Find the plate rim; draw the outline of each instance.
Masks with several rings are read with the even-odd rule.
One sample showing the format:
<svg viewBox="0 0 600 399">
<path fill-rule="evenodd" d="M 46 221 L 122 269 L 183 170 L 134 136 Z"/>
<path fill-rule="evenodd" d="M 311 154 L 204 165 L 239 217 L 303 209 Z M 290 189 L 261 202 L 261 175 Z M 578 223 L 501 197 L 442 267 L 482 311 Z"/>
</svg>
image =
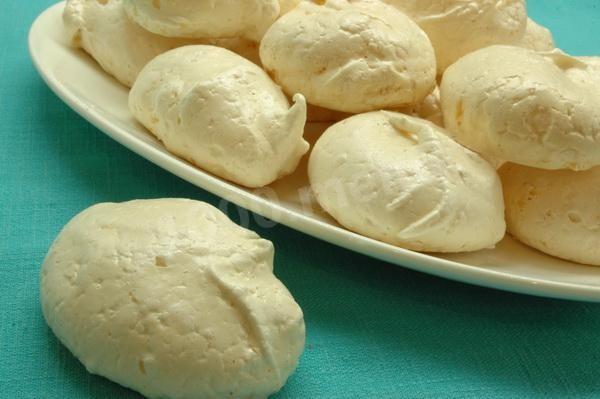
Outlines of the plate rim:
<svg viewBox="0 0 600 399">
<path fill-rule="evenodd" d="M 248 192 L 232 183 L 219 179 L 173 155 L 162 152 L 127 132 L 127 130 L 93 112 L 90 106 L 83 103 L 44 67 L 44 59 L 36 50 L 36 42 L 52 39 L 37 34 L 43 22 L 65 4 L 64 0 L 48 7 L 37 16 L 30 28 L 28 35 L 28 50 L 35 69 L 52 92 L 74 111 L 102 132 L 125 147 L 163 169 L 194 185 L 238 206 L 305 234 L 332 244 L 391 264 L 454 281 L 503 291 L 548 298 L 594 302 L 600 302 L 600 287 L 587 286 L 574 283 L 537 279 L 509 273 L 501 272 L 437 257 L 430 254 L 414 252 L 366 237 L 340 227 L 328 224 Z"/>
</svg>

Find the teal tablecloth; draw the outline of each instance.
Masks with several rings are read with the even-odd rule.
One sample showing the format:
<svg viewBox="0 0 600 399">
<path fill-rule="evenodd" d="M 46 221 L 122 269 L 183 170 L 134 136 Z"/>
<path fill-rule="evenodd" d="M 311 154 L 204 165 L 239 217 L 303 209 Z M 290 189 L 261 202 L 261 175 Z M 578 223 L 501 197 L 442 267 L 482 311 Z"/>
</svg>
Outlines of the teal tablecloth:
<svg viewBox="0 0 600 399">
<path fill-rule="evenodd" d="M 298 370 L 277 398 L 407 398 L 600 397 L 600 305 L 541 299 L 464 285 L 413 272 L 343 250 L 283 227 L 262 228 L 251 226 L 276 244 L 276 271 L 304 309 L 307 326 L 307 345 Z M 26 32 L 34 19 L 52 0 L 1 0 L 0 9 L 0 397 L 4 399 L 138 398 L 139 396 L 100 377 L 92 376 L 57 341 L 44 323 L 38 300 L 38 269 L 48 247 L 62 226 L 76 213 L 96 202 L 161 197 L 188 197 L 216 203 L 217 198 L 173 176 L 118 145 L 73 112 L 51 93 L 34 71 L 26 49 Z M 600 0 L 530 0 L 531 15 L 554 29 L 560 47 L 577 54 L 600 53 Z"/>
</svg>

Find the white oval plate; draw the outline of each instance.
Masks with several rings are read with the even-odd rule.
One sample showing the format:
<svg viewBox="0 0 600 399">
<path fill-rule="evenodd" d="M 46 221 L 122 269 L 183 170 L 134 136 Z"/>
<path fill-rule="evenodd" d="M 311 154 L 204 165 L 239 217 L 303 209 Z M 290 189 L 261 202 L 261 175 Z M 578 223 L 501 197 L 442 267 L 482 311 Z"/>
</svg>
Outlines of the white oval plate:
<svg viewBox="0 0 600 399">
<path fill-rule="evenodd" d="M 68 47 L 63 30 L 61 15 L 64 2 L 51 7 L 39 16 L 30 30 L 29 45 L 32 59 L 41 76 L 54 92 L 66 103 L 83 117 L 121 144 L 170 172 L 233 203 L 295 229 L 339 246 L 408 268 L 458 281 L 525 294 L 576 300 L 600 301 L 600 268 L 584 266 L 553 258 L 531 249 L 507 237 L 494 249 L 467 254 L 445 255 L 422 254 L 389 245 L 351 232 L 342 228 L 316 205 L 307 189 L 306 158 L 296 173 L 262 190 L 248 190 L 220 179 L 195 167 L 168 152 L 129 115 L 127 104 L 128 90 L 102 71 L 98 65 L 85 53 Z M 316 124 L 307 129 L 308 139 L 314 138 L 323 127 Z"/>
</svg>

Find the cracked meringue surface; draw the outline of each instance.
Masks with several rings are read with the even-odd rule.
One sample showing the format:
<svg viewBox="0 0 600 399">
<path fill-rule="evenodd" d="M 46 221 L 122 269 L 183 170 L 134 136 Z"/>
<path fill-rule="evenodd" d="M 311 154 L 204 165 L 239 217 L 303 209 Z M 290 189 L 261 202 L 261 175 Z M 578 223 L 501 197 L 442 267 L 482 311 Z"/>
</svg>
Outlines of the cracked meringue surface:
<svg viewBox="0 0 600 399">
<path fill-rule="evenodd" d="M 421 102 L 435 88 L 435 56 L 430 41 L 422 30 L 406 16 L 392 7 L 378 1 L 327 0 L 322 5 L 305 1 L 274 23 L 264 36 L 260 48 L 260 56 L 264 67 L 287 94 L 302 93 L 310 104 L 340 112 L 357 113 L 385 108 L 407 106 Z"/>
<path fill-rule="evenodd" d="M 205 203 L 180 199 L 158 199 L 96 205 L 82 212 L 66 225 L 50 249 L 41 270 L 41 299 L 44 316 L 55 334 L 91 373 L 101 375 L 152 398 L 211 399 L 232 398 L 264 398 L 280 389 L 294 369 L 304 346 L 305 330 L 302 311 L 287 289 L 273 274 L 273 245 L 252 232 L 236 225 L 217 209 Z"/>
<path fill-rule="evenodd" d="M 409 16 L 427 33 L 436 51 L 438 74 L 442 74 L 446 68 L 463 56 L 478 49 L 497 44 L 519 44 L 525 32 L 527 23 L 525 0 L 384 0 Z"/>
<path fill-rule="evenodd" d="M 258 66 L 226 49 L 213 46 L 197 45 L 183 47 L 170 51 L 154 59 L 144 68 L 130 93 L 129 106 L 133 116 L 163 142 L 167 149 L 215 175 L 247 187 L 262 187 L 294 171 L 303 155 L 308 151 L 309 145 L 303 138 L 306 115 L 306 103 L 302 95 L 294 96 L 295 104 L 290 107 L 287 99 L 279 87 Z"/>
<path fill-rule="evenodd" d="M 579 263 L 600 266 L 600 167 L 578 172 L 567 170 L 554 171 L 537 169 L 514 164 L 507 164 L 500 169 L 506 205 L 506 216 L 509 233 L 522 242 L 545 253 L 561 258 Z"/>
<path fill-rule="evenodd" d="M 457 141 L 486 157 L 544 169 L 561 169 L 584 170 L 600 164 L 600 80 L 593 62 L 571 57 L 559 51 L 540 53 L 527 49 L 509 46 L 492 46 L 467 55 L 449 68 L 444 75 L 440 87 L 442 108 L 445 126 Z"/>
<path fill-rule="evenodd" d="M 450 139 L 442 129 L 430 122 L 395 112 L 380 111 L 353 116 L 330 127 L 316 143 L 309 160 L 309 175 L 311 186 L 320 205 L 343 226 L 360 234 L 411 250 L 431 252 L 461 252 L 493 247 L 505 235 L 504 209 L 501 185 L 496 171 L 481 157 Z"/>
</svg>

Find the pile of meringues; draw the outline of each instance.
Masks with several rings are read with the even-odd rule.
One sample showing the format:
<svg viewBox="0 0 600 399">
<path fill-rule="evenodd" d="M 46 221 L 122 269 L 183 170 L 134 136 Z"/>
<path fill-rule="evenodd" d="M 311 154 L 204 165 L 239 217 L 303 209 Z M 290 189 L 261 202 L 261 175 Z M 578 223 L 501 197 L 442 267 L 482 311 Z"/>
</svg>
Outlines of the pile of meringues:
<svg viewBox="0 0 600 399">
<path fill-rule="evenodd" d="M 358 233 L 408 249 L 431 252 L 461 252 L 493 247 L 508 231 L 519 240 L 551 255 L 586 264 L 600 265 L 600 58 L 570 56 L 555 48 L 551 33 L 528 18 L 524 0 L 324 0 L 320 1 L 282 0 L 207 1 L 199 0 L 68 0 L 63 19 L 73 44 L 88 51 L 106 71 L 131 88 L 129 106 L 133 116 L 175 154 L 216 175 L 246 187 L 262 187 L 294 171 L 310 146 L 303 138 L 306 121 L 332 122 L 311 150 L 308 172 L 312 189 L 320 205 L 342 225 Z"/>
</svg>

